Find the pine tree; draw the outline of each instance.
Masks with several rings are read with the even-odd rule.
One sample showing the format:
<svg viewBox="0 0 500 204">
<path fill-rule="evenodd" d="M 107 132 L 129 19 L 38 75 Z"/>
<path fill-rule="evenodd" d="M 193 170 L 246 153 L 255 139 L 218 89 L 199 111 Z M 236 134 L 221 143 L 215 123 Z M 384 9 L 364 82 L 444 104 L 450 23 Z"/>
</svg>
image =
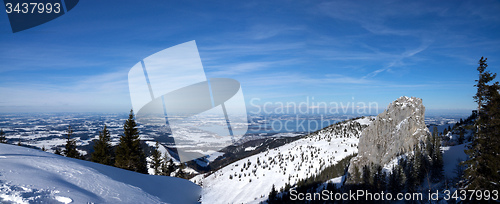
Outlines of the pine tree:
<svg viewBox="0 0 500 204">
<path fill-rule="evenodd" d="M 463 144 L 465 138 L 464 137 L 464 129 L 461 128 L 460 131 L 458 141 L 459 144 Z"/>
<path fill-rule="evenodd" d="M 180 166 L 176 175 L 176 177 L 181 178 L 182 178 L 186 179 L 187 177 L 186 173 L 184 169 L 185 169 L 185 167 L 184 163 L 181 162 Z"/>
<path fill-rule="evenodd" d="M 389 179 L 388 190 L 393 193 L 397 193 L 401 192 L 403 186 L 402 185 L 403 182 L 402 177 L 401 169 L 399 166 L 395 166 L 392 171 L 389 175 Z"/>
<path fill-rule="evenodd" d="M 492 82 L 496 77 L 496 73 L 493 74 L 486 70 L 487 66 L 486 59 L 482 57 L 479 61 L 479 65 L 477 69 L 479 73 L 479 78 L 476 82 L 477 92 L 473 98 L 478 105 L 477 112 L 477 118 L 475 122 L 476 130 L 471 144 L 466 152 L 470 159 L 465 162 L 467 168 L 465 171 L 465 179 L 462 183 L 467 190 L 485 190 L 500 189 L 500 157 L 500 96 L 499 92 L 500 88 L 499 82 Z"/>
<path fill-rule="evenodd" d="M 370 181 L 371 176 L 370 167 L 366 165 L 364 167 L 363 165 L 362 174 L 363 184 L 368 187 L 369 186 L 371 186 L 371 181 Z"/>
<path fill-rule="evenodd" d="M 159 175 L 163 172 L 162 171 L 161 167 L 164 162 L 162 162 L 162 156 L 160 151 L 159 150 L 159 144 L 160 143 L 156 142 L 155 147 L 152 151 L 152 160 L 150 166 L 150 168 L 154 169 L 154 173 L 155 175 Z"/>
<path fill-rule="evenodd" d="M 72 138 L 73 132 L 73 131 L 70 125 L 69 124 L 66 136 L 66 141 L 65 148 L 63 151 L 65 156 L 67 157 L 76 158 L 80 158 L 80 153 L 77 151 L 76 146 L 76 141 Z"/>
<path fill-rule="evenodd" d="M 102 131 L 99 132 L 99 139 L 95 142 L 94 147 L 94 151 L 91 155 L 91 161 L 107 165 L 113 165 L 113 153 L 111 143 L 111 139 L 109 131 L 107 130 L 107 126 L 105 125 Z"/>
<path fill-rule="evenodd" d="M 419 147 L 418 149 L 418 144 L 414 149 L 415 154 L 413 160 L 413 166 L 412 177 L 414 178 L 415 184 L 415 185 L 419 185 L 423 179 L 424 172 L 425 170 L 424 169 L 423 156 L 421 151 Z M 423 169 L 424 171 L 422 171 Z"/>
<path fill-rule="evenodd" d="M 62 155 L 59 149 L 59 148 L 56 147 L 56 149 L 54 153 L 54 154 L 58 155 Z"/>
<path fill-rule="evenodd" d="M 166 176 L 170 176 L 172 172 L 176 171 L 175 170 L 174 163 L 172 159 L 168 159 L 167 153 L 165 153 L 163 159 L 162 165 L 161 167 L 162 175 Z"/>
<path fill-rule="evenodd" d="M 172 159 L 170 159 L 169 162 L 169 166 L 167 167 L 168 171 L 169 173 L 170 171 L 169 175 L 170 177 L 170 174 L 176 170 L 176 167 Z"/>
<path fill-rule="evenodd" d="M 145 154 L 140 144 L 139 133 L 134 117 L 133 111 L 131 110 L 128 118 L 124 124 L 124 134 L 120 137 L 120 141 L 116 149 L 115 156 L 115 166 L 121 168 L 142 173 L 147 174 L 147 163 Z"/>
<path fill-rule="evenodd" d="M 373 177 L 373 182 L 374 192 L 376 192 L 385 191 L 386 185 L 386 175 L 383 171 L 383 170 L 382 166 L 378 165 L 377 164 L 376 171 L 376 172 Z"/>
<path fill-rule="evenodd" d="M 268 196 L 269 203 L 275 203 L 275 202 L 277 199 L 277 195 L 278 191 L 277 193 L 274 183 L 272 186 L 271 192 L 269 194 L 269 198 Z"/>
<path fill-rule="evenodd" d="M 2 128 L 1 130 L 0 128 L 0 143 L 6 143 L 6 140 L 5 133 Z"/>
<path fill-rule="evenodd" d="M 427 137 L 425 147 L 426 147 L 426 151 L 427 155 L 433 155 L 436 148 L 435 145 L 435 141 L 438 137 L 438 131 L 436 126 L 434 126 L 433 131 L 431 137 Z"/>
<path fill-rule="evenodd" d="M 436 135 L 434 135 L 432 139 L 432 148 L 433 150 L 431 154 L 429 154 L 431 157 L 431 180 L 434 182 L 438 182 L 442 179 L 443 175 L 443 170 L 444 166 L 443 163 L 443 159 L 441 149 L 441 142 L 440 138 Z"/>
<path fill-rule="evenodd" d="M 439 132 L 438 129 L 437 125 L 436 127 L 435 125 L 433 128 L 433 134 L 431 135 L 436 136 L 437 136 Z"/>
</svg>

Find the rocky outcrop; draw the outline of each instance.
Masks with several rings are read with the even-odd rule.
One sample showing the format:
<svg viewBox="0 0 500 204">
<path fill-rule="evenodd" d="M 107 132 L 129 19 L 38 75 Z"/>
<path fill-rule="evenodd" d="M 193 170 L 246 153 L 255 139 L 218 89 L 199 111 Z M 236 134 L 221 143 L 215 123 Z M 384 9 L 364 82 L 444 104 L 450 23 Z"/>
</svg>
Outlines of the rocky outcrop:
<svg viewBox="0 0 500 204">
<path fill-rule="evenodd" d="M 425 124 L 424 119 L 425 108 L 422 103 L 422 99 L 413 97 L 409 97 L 403 96 L 398 99 L 389 105 L 385 111 L 378 115 L 371 125 L 363 130 L 361 134 L 358 149 L 358 156 L 352 159 L 348 170 L 349 175 L 361 175 L 361 171 L 363 166 L 367 165 L 371 167 L 375 165 L 379 165 L 383 166 L 393 160 L 398 156 L 413 151 L 414 146 L 424 141 L 431 135 Z M 350 177 L 347 182 L 354 182 L 354 178 Z M 360 174 L 355 174 L 356 169 Z"/>
</svg>

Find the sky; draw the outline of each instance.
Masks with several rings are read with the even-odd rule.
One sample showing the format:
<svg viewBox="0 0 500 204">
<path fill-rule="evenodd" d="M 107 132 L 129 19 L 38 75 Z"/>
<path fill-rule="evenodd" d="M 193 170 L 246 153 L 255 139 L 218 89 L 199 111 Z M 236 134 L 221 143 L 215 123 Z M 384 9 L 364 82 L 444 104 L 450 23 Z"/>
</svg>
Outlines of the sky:
<svg viewBox="0 0 500 204">
<path fill-rule="evenodd" d="M 474 82 L 477 77 L 477 62 L 483 56 L 488 58 L 489 70 L 496 73 L 500 72 L 500 1 L 306 1 L 143 1 L 108 1 L 84 0 L 63 16 L 39 26 L 13 34 L 6 13 L 0 14 L 0 112 L 128 112 L 132 106 L 128 87 L 127 76 L 130 69 L 141 60 L 159 51 L 195 39 L 207 78 L 230 78 L 239 80 L 247 106 L 269 103 L 313 101 L 331 103 L 376 102 L 382 109 L 401 96 L 413 96 L 422 98 L 428 112 L 469 112 L 476 107 L 472 97 L 475 93 Z"/>
</svg>

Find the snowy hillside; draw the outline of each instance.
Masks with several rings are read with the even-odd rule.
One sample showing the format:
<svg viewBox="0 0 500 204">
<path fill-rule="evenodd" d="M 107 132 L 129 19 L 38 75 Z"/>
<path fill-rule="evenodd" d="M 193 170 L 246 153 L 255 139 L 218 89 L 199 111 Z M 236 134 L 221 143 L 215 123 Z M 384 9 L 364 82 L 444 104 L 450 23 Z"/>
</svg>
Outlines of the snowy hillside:
<svg viewBox="0 0 500 204">
<path fill-rule="evenodd" d="M 200 193 L 200 187 L 189 181 L 179 178 L 160 176 L 146 175 L 95 163 L 64 157 L 41 151 L 12 145 L 0 144 L 0 203 L 197 203 Z"/>
<path fill-rule="evenodd" d="M 335 163 L 347 156 L 357 152 L 357 145 L 361 131 L 371 123 L 371 118 L 363 118 L 355 120 L 347 121 L 333 125 L 293 142 L 252 156 L 235 162 L 215 172 L 202 180 L 203 191 L 202 192 L 202 203 L 257 203 L 267 199 L 274 183 L 276 190 L 284 187 L 286 183 L 293 185 L 298 181 L 316 174 L 327 166 Z M 199 176 L 194 179 L 201 179 Z"/>
<path fill-rule="evenodd" d="M 470 144 L 471 143 L 467 143 L 465 144 L 464 144 L 453 146 L 442 147 L 441 149 L 443 152 L 444 172 L 444 176 L 447 178 L 453 178 L 457 176 L 456 173 L 456 169 L 459 162 L 464 161 L 468 159 L 468 157 L 465 153 L 464 150 L 466 150 L 466 146 Z"/>
</svg>

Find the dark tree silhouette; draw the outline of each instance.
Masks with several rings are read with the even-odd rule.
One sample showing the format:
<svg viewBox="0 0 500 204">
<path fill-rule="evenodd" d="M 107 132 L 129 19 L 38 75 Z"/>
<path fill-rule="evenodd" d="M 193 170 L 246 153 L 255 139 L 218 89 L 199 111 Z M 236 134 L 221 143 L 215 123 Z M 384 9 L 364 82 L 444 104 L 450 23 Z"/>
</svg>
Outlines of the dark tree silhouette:
<svg viewBox="0 0 500 204">
<path fill-rule="evenodd" d="M 142 173 L 147 174 L 147 163 L 145 154 L 140 144 L 139 133 L 134 117 L 133 111 L 131 110 L 128 118 L 124 124 L 124 134 L 120 137 L 120 141 L 116 149 L 115 166 L 125 169 Z"/>
</svg>

